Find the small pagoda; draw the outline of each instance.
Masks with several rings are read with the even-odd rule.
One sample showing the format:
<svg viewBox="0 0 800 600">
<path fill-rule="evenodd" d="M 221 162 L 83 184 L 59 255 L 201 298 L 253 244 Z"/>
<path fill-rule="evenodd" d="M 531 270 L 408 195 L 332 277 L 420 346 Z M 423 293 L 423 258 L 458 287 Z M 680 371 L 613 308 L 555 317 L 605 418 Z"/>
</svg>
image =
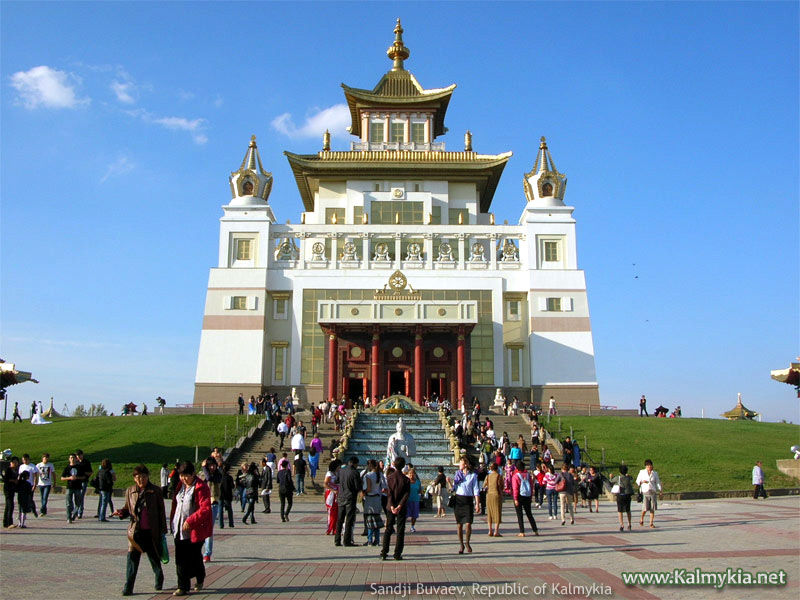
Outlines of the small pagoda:
<svg viewBox="0 0 800 600">
<path fill-rule="evenodd" d="M 750 410 L 743 405 L 741 392 L 738 395 L 737 404 L 733 409 L 722 414 L 722 416 L 729 420 L 753 420 L 759 413 Z"/>
</svg>

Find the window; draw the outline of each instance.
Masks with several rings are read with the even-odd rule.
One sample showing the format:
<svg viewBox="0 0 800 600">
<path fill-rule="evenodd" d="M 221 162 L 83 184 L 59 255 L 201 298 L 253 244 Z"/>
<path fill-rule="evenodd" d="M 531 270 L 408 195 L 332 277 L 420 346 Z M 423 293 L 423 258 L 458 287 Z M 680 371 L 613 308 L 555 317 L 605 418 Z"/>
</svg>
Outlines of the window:
<svg viewBox="0 0 800 600">
<path fill-rule="evenodd" d="M 421 190 L 421 186 L 419 183 L 415 183 L 413 184 L 414 190 L 414 192 L 420 192 Z"/>
<path fill-rule="evenodd" d="M 252 239 L 236 239 L 236 260 L 240 260 L 247 261 L 252 260 Z"/>
<path fill-rule="evenodd" d="M 441 225 L 441 206 L 432 206 L 431 213 L 430 224 Z"/>
<path fill-rule="evenodd" d="M 521 348 L 513 347 L 509 349 L 510 377 L 512 385 L 521 383 Z"/>
<path fill-rule="evenodd" d="M 231 303 L 231 308 L 235 310 L 247 310 L 247 296 L 233 296 Z"/>
<path fill-rule="evenodd" d="M 508 321 L 518 321 L 521 319 L 520 312 L 520 300 L 512 300 L 508 302 Z"/>
<path fill-rule="evenodd" d="M 417 143 L 425 143 L 425 123 L 411 123 L 411 141 Z"/>
<path fill-rule="evenodd" d="M 390 136 L 390 142 L 405 142 L 405 123 L 399 122 L 400 123 L 394 122 L 396 123 L 391 123 Z"/>
<path fill-rule="evenodd" d="M 384 122 L 371 122 L 370 125 L 370 142 L 384 142 Z"/>
<path fill-rule="evenodd" d="M 559 241 L 544 241 L 544 260 L 547 262 L 557 262 L 560 260 L 559 253 Z"/>
<path fill-rule="evenodd" d="M 276 297 L 273 302 L 273 318 L 277 320 L 287 319 L 288 300 L 286 298 Z"/>
<path fill-rule="evenodd" d="M 362 224 L 363 220 L 363 206 L 354 206 L 353 211 L 353 224 Z"/>
<path fill-rule="evenodd" d="M 458 209 L 451 208 L 449 211 L 449 225 L 461 224 L 465 225 L 469 224 L 469 213 L 468 209 L 464 208 L 463 209 L 459 208 Z"/>
<path fill-rule="evenodd" d="M 373 186 L 373 191 L 376 192 L 380 192 L 381 190 L 381 184 L 379 183 L 375 183 Z"/>
<path fill-rule="evenodd" d="M 284 383 L 285 361 L 286 347 L 282 346 L 273 347 L 273 384 L 277 384 Z"/>
<path fill-rule="evenodd" d="M 547 298 L 546 303 L 546 310 L 549 312 L 560 312 L 562 309 L 562 299 L 558 297 L 550 297 L 552 298 Z"/>
<path fill-rule="evenodd" d="M 325 224 L 340 224 L 340 225 L 345 223 L 345 208 L 326 208 L 325 217 Z"/>
<path fill-rule="evenodd" d="M 371 204 L 371 224 L 396 224 L 399 215 L 399 224 L 423 224 L 423 203 L 415 201 L 373 201 Z"/>
</svg>

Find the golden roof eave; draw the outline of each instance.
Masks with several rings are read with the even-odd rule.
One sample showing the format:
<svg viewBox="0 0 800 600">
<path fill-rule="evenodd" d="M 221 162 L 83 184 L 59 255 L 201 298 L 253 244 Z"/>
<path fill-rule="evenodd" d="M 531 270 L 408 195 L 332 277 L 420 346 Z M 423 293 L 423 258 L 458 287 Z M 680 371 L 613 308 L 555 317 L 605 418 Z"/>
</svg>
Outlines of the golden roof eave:
<svg viewBox="0 0 800 600">
<path fill-rule="evenodd" d="M 326 179 L 371 179 L 375 177 L 402 178 L 438 177 L 453 181 L 475 181 L 480 195 L 480 211 L 488 212 L 502 173 L 513 152 L 507 152 L 496 155 L 484 155 L 471 152 L 370 151 L 364 152 L 322 152 L 311 155 L 301 155 L 285 151 L 296 181 L 305 209 L 309 211 L 314 210 L 314 193 L 318 188 L 319 181 Z"/>
<path fill-rule="evenodd" d="M 350 134 L 361 137 L 361 117 L 359 111 L 363 108 L 389 108 L 396 107 L 404 110 L 415 109 L 433 109 L 435 113 L 433 137 L 439 136 L 445 133 L 444 121 L 447 108 L 456 84 L 443 88 L 427 90 L 422 89 L 410 73 L 409 75 L 420 91 L 419 95 L 413 95 L 397 96 L 380 94 L 373 91 L 350 87 L 341 83 L 351 115 Z M 380 81 L 376 88 L 380 86 Z"/>
</svg>

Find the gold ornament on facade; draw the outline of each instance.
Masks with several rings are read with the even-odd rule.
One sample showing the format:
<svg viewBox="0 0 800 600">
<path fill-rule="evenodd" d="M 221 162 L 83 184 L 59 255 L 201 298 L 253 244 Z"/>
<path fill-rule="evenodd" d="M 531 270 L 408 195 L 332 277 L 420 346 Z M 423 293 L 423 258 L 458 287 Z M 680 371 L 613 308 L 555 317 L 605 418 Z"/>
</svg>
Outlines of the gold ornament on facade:
<svg viewBox="0 0 800 600">
<path fill-rule="evenodd" d="M 414 290 L 408 283 L 406 276 L 400 271 L 396 270 L 389 278 L 383 289 L 374 291 L 374 300 L 421 300 L 421 294 L 418 290 Z"/>
</svg>

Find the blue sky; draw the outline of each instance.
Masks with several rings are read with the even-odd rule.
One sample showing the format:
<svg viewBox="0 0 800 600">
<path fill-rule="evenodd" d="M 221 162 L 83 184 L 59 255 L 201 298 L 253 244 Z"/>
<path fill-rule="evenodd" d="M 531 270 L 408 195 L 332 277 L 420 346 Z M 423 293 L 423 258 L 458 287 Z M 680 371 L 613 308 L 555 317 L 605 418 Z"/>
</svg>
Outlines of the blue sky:
<svg viewBox="0 0 800 600">
<path fill-rule="evenodd" d="M 634 407 L 640 394 L 669 407 L 680 404 L 686 416 L 717 416 L 735 404 L 737 392 L 767 420 L 800 420 L 794 389 L 770 380 L 769 370 L 786 367 L 798 353 L 798 3 L 133 3 L 1 3 L 2 93 L 0 356 L 33 373 L 42 383 L 14 386 L 9 396 L 23 405 L 55 395 L 56 408 L 100 401 L 116 411 L 124 401 L 149 401 L 161 394 L 172 404 L 191 401 L 208 270 L 216 261 L 220 206 L 229 200 L 228 174 L 239 166 L 251 134 L 257 134 L 262 159 L 275 178 L 271 202 L 279 220 L 298 222 L 302 204 L 282 150 L 317 152 L 322 128 L 331 127 L 334 148 L 348 147 L 340 83 L 370 89 L 391 66 L 386 54 L 396 17 L 401 16 L 411 57 L 405 65 L 428 89 L 458 83 L 448 111 L 446 144 L 461 149 L 464 131 L 471 130 L 478 153 L 514 152 L 492 204 L 499 222 L 516 222 L 525 203 L 521 180 L 535 159 L 539 136 L 546 135 L 557 167 L 570 178 L 566 201 L 577 209 L 579 266 L 586 271 L 602 404 Z"/>
</svg>

